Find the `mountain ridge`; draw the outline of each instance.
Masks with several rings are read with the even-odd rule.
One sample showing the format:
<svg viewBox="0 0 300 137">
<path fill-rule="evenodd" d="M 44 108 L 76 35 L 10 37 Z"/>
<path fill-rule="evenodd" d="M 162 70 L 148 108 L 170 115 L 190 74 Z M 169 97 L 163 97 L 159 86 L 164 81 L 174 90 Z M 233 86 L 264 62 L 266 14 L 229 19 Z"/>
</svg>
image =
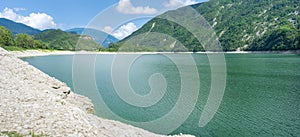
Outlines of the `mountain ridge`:
<svg viewBox="0 0 300 137">
<path fill-rule="evenodd" d="M 82 35 L 71 33 L 57 29 L 48 29 L 41 31 L 33 28 L 21 23 L 17 23 L 8 19 L 0 18 L 0 46 L 4 47 L 5 49 L 12 50 L 35 49 L 39 49 L 62 50 L 69 50 L 73 51 L 78 50 L 88 50 L 97 51 L 104 48 L 95 42 L 92 37 L 87 35 Z"/>
<path fill-rule="evenodd" d="M 104 46 L 102 47 L 107 48 L 110 43 L 114 43 L 119 41 L 118 39 L 113 36 L 102 31 L 90 28 L 72 28 L 74 29 L 70 29 L 66 30 L 66 32 L 75 33 L 75 34 L 84 35 L 88 35 L 92 37 L 93 37 L 93 38 L 98 44 Z"/>
<path fill-rule="evenodd" d="M 224 0 L 211 0 L 203 3 L 192 5 L 191 7 L 198 11 L 209 23 L 215 31 L 223 48 L 224 51 L 246 50 L 255 51 L 287 50 L 295 50 L 300 49 L 300 16 L 299 18 L 300 7 L 297 0 L 285 1 L 280 0 L 270 1 L 265 0 L 261 1 Z M 188 50 L 196 52 L 204 50 L 199 41 L 189 32 L 184 28 L 173 22 L 165 20 L 155 17 L 134 33 L 118 43 L 109 45 L 112 48 L 117 48 L 127 40 L 144 33 L 149 32 L 156 32 L 170 35 L 185 45 Z M 167 14 L 173 11 L 169 11 L 163 14 Z M 176 10 L 181 10 L 184 8 L 180 8 Z M 156 23 L 155 27 L 151 26 Z"/>
<path fill-rule="evenodd" d="M 3 26 L 11 31 L 14 35 L 21 34 L 26 34 L 33 35 L 37 34 L 41 32 L 41 30 L 37 29 L 34 28 L 21 23 L 18 23 L 8 19 L 4 18 L 0 18 L 0 26 Z"/>
<path fill-rule="evenodd" d="M 73 34 L 68 32 L 63 31 L 59 29 L 47 29 L 49 30 L 45 30 L 40 33 L 36 35 L 34 35 L 34 37 L 36 40 L 40 40 L 46 43 L 48 43 L 48 47 L 51 49 L 62 50 L 72 50 L 70 51 L 79 50 L 97 50 L 99 49 L 99 45 L 94 41 L 92 37 L 84 35 Z"/>
</svg>

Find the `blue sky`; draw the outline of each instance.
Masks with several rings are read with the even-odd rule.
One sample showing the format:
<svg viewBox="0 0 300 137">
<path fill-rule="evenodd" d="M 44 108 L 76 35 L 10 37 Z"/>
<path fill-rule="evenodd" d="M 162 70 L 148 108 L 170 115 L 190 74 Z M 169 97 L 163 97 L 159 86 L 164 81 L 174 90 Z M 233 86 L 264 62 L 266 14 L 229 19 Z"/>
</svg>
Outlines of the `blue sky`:
<svg viewBox="0 0 300 137">
<path fill-rule="evenodd" d="M 187 5 L 198 3 L 205 0 L 75 0 L 4 0 L 0 0 L 0 17 L 10 19 L 17 22 L 23 23 L 29 26 L 43 30 L 53 28 L 58 28 L 64 30 L 77 27 L 86 27 L 86 26 L 99 29 L 107 32 L 113 34 L 120 39 L 130 34 L 141 26 L 147 21 L 153 17 L 162 13 L 169 9 L 173 9 Z M 90 25 L 92 21 L 94 24 Z M 95 26 L 96 22 L 98 26 Z"/>
</svg>

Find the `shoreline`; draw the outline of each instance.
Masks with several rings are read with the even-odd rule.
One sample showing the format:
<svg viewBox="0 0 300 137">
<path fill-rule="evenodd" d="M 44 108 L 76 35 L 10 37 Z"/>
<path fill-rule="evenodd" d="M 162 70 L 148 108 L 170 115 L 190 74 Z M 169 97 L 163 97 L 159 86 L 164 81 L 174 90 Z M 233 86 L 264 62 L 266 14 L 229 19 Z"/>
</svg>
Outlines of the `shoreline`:
<svg viewBox="0 0 300 137">
<path fill-rule="evenodd" d="M 194 52 L 196 53 L 190 52 L 102 52 L 78 51 L 62 51 L 56 50 L 52 51 L 48 50 L 26 50 L 24 51 L 9 51 L 11 54 L 19 58 L 30 57 L 44 56 L 55 55 L 68 55 L 85 54 L 89 54 L 106 55 L 125 54 L 212 54 L 216 53 L 227 54 L 300 54 L 300 50 L 296 50 L 280 51 L 238 51 L 218 52 L 209 52 L 211 51 L 205 52 Z"/>
<path fill-rule="evenodd" d="M 82 135 L 91 136 L 97 136 L 101 135 L 114 136 L 127 135 L 132 136 L 136 136 L 140 135 L 145 136 L 157 136 L 162 137 L 165 135 L 159 135 L 137 127 L 116 121 L 104 119 L 96 116 L 90 113 L 94 108 L 92 102 L 86 97 L 72 92 L 66 84 L 56 79 L 51 77 L 18 58 L 29 57 L 55 55 L 95 54 L 174 54 L 170 52 L 88 52 L 56 51 L 34 50 L 27 50 L 23 52 L 19 51 L 6 51 L 0 48 L 0 95 L 0 104 L 5 104 L 0 107 L 0 119 L 5 121 L 2 125 L 0 123 L 0 132 L 4 130 L 8 131 L 13 130 L 23 134 L 28 134 L 30 129 L 39 133 L 44 133 L 52 135 L 76 135 L 76 133 L 85 133 Z M 271 52 L 271 54 L 300 54 L 300 49 L 295 52 Z M 243 54 L 254 53 L 252 52 L 219 52 L 217 53 L 234 54 Z M 12 113 L 12 115 L 5 115 L 11 113 L 7 107 L 14 108 L 18 111 Z M 217 52 L 199 52 L 195 54 L 213 54 Z M 191 52 L 178 52 L 178 54 L 193 53 Z M 85 128 L 78 129 L 78 126 L 73 125 L 81 125 Z M 263 53 L 270 54 L 270 52 L 254 52 L 257 53 Z M 39 123 L 41 127 L 36 127 L 35 123 Z M 31 117 L 24 116 L 19 114 L 27 114 Z M 58 115 L 51 115 L 49 111 L 56 114 Z M 27 120 L 25 121 L 20 120 L 20 117 Z M 190 135 L 184 135 L 182 136 L 190 137 Z M 65 125 L 69 129 L 64 129 Z M 52 122 L 56 121 L 53 126 Z M 64 126 L 60 125 L 64 122 Z M 90 126 L 86 126 L 87 122 Z M 1 101 L 6 100 L 5 102 L 1 102 Z M 79 132 L 71 131 L 75 130 Z M 33 107 L 28 107 L 28 105 Z M 52 125 L 48 127 L 49 124 Z"/>
<path fill-rule="evenodd" d="M 104 136 L 108 137 L 123 136 L 128 136 L 137 137 L 141 136 L 150 137 L 167 137 L 167 135 L 161 135 L 124 123 L 117 121 L 105 119 L 97 116 L 93 114 L 94 108 L 91 100 L 84 96 L 75 93 L 64 83 L 46 74 L 18 58 L 12 53 L 5 50 L 0 47 L 0 118 L 1 122 L 0 126 L 0 136 L 4 136 L 1 132 L 16 132 L 25 136 L 29 136 L 32 131 L 35 135 L 42 134 L 49 136 L 76 136 L 80 137 L 86 136 L 93 137 Z M 39 56 L 44 55 L 62 54 L 66 53 L 71 54 L 70 52 L 54 52 L 56 53 L 38 54 Z M 174 135 L 174 137 L 194 137 L 191 135 L 183 135 Z M 31 51 L 31 54 L 36 53 Z"/>
<path fill-rule="evenodd" d="M 44 56 L 55 55 L 73 55 L 76 53 L 72 51 L 60 51 L 56 50 L 52 51 L 48 50 L 27 50 L 23 51 L 7 51 L 14 56 L 19 58 L 30 57 Z"/>
</svg>

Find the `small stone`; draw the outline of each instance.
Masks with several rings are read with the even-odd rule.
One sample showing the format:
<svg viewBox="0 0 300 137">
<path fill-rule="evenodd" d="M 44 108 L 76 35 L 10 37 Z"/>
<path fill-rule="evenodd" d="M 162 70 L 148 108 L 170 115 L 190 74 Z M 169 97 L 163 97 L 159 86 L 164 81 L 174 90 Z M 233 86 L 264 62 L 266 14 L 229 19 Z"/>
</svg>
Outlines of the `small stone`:
<svg viewBox="0 0 300 137">
<path fill-rule="evenodd" d="M 59 86 L 52 86 L 53 89 L 59 89 L 61 87 Z"/>
<path fill-rule="evenodd" d="M 25 136 L 30 136 L 29 131 L 38 134 L 42 133 L 47 136 L 72 136 L 76 137 L 85 136 L 89 137 L 98 136 L 161 136 L 141 129 L 114 121 L 102 119 L 92 114 L 94 109 L 91 100 L 86 97 L 73 93 L 67 85 L 55 79 L 50 77 L 39 70 L 31 66 L 14 56 L 3 56 L 0 60 L 0 127 L 0 131 L 8 131 L 12 129 Z M 24 56 L 29 52 L 32 56 L 40 52 L 38 51 L 25 51 Z M 5 55 L 7 52 L 0 47 L 0 55 Z M 61 99 L 63 95 L 66 99 Z M 0 132 L 0 137 L 2 136 Z"/>
<path fill-rule="evenodd" d="M 67 91 L 62 92 L 65 94 L 70 94 L 71 92 L 71 90 L 67 90 Z"/>
</svg>

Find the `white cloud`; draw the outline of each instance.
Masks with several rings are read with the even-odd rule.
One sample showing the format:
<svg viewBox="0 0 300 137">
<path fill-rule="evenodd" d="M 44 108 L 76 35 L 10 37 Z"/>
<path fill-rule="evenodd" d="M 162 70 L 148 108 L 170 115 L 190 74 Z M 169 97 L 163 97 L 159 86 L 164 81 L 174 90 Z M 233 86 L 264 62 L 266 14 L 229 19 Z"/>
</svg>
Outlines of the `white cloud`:
<svg viewBox="0 0 300 137">
<path fill-rule="evenodd" d="M 169 2 L 164 4 L 165 7 L 170 8 L 177 8 L 189 5 L 192 5 L 198 3 L 197 1 L 193 0 L 169 0 Z"/>
<path fill-rule="evenodd" d="M 25 16 L 15 13 L 19 10 L 23 10 L 21 9 L 14 9 L 14 10 L 9 8 L 5 8 L 1 13 L 0 11 L 0 18 L 6 18 L 12 20 L 16 22 L 25 24 L 34 28 L 40 29 L 42 30 L 46 29 L 55 28 L 56 27 L 56 23 L 53 20 L 53 18 L 45 13 L 30 13 L 29 16 Z"/>
<path fill-rule="evenodd" d="M 117 9 L 120 13 L 129 14 L 154 14 L 158 12 L 157 9 L 149 7 L 149 6 L 144 7 L 140 6 L 136 7 L 133 6 L 130 0 L 120 0 L 116 8 L 117 8 Z"/>
<path fill-rule="evenodd" d="M 21 11 L 26 11 L 26 9 L 24 8 L 14 8 L 14 9 L 16 12 Z"/>
<path fill-rule="evenodd" d="M 133 33 L 133 32 L 137 30 L 137 26 L 133 23 L 131 22 L 127 24 L 122 26 L 111 34 L 112 35 L 117 38 L 120 39 L 122 39 L 128 36 Z"/>
<path fill-rule="evenodd" d="M 110 34 L 113 30 L 114 29 L 110 26 L 105 26 L 102 30 L 102 31 L 107 33 Z"/>
</svg>

